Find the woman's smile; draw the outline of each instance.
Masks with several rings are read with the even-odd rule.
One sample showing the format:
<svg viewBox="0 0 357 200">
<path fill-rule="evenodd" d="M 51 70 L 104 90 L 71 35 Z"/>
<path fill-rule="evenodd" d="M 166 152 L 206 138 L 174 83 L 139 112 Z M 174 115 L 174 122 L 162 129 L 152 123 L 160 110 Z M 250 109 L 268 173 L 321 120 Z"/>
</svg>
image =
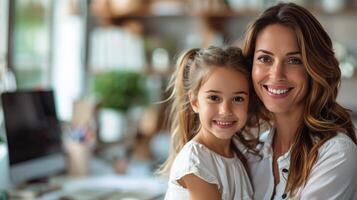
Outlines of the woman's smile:
<svg viewBox="0 0 357 200">
<path fill-rule="evenodd" d="M 293 89 L 293 87 L 281 86 L 264 85 L 263 86 L 268 94 L 270 96 L 274 98 L 283 98 L 288 96 Z"/>
</svg>

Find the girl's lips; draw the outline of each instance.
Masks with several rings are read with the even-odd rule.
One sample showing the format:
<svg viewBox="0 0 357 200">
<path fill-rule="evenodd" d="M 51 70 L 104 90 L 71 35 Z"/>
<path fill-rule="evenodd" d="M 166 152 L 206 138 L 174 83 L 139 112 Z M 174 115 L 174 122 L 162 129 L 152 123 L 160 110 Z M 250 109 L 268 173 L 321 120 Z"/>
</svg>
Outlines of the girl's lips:
<svg viewBox="0 0 357 200">
<path fill-rule="evenodd" d="M 236 122 L 237 121 L 222 121 L 214 120 L 215 125 L 216 125 L 220 128 L 230 128 L 234 126 Z"/>
</svg>

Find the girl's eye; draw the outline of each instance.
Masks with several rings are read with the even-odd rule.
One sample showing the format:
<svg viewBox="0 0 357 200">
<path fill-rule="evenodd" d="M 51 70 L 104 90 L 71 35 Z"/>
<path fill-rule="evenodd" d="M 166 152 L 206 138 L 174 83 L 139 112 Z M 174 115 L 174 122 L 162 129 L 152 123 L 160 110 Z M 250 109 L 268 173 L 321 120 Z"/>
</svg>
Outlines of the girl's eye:
<svg viewBox="0 0 357 200">
<path fill-rule="evenodd" d="M 302 64 L 302 62 L 300 58 L 294 57 L 290 57 L 292 58 L 288 58 L 288 64 L 293 64 L 298 65 Z"/>
<path fill-rule="evenodd" d="M 261 55 L 263 56 L 259 56 L 258 59 L 260 62 L 265 63 L 271 63 L 272 62 L 272 58 L 270 56 L 266 55 Z"/>
<path fill-rule="evenodd" d="M 216 102 L 220 100 L 221 99 L 217 96 L 215 95 L 211 95 L 207 97 L 209 98 L 208 99 L 211 101 Z"/>
<path fill-rule="evenodd" d="M 233 101 L 236 102 L 243 102 L 245 99 L 244 98 L 240 96 L 237 96 L 233 98 Z"/>
</svg>

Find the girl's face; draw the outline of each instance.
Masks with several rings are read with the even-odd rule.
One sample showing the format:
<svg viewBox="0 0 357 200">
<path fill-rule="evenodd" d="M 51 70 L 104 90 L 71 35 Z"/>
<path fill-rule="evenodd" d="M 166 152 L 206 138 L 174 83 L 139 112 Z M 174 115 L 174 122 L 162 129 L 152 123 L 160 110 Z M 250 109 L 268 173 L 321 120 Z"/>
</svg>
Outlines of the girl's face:
<svg viewBox="0 0 357 200">
<path fill-rule="evenodd" d="M 275 114 L 290 114 L 297 111 L 302 113 L 305 98 L 307 94 L 308 84 L 308 76 L 302 61 L 302 56 L 300 51 L 295 33 L 291 28 L 278 24 L 274 24 L 266 27 L 258 34 L 256 41 L 255 51 L 253 63 L 252 75 L 255 91 L 264 104 L 267 109 Z"/>
<path fill-rule="evenodd" d="M 231 139 L 231 137 L 245 125 L 247 119 L 249 96 L 249 89 L 246 77 L 240 72 L 234 69 L 227 67 L 215 67 L 209 77 L 201 86 L 196 97 L 191 97 L 191 105 L 194 111 L 199 114 L 201 124 L 201 128 L 199 134 L 204 134 L 204 136 L 213 139 L 219 139 L 226 140 Z"/>
</svg>

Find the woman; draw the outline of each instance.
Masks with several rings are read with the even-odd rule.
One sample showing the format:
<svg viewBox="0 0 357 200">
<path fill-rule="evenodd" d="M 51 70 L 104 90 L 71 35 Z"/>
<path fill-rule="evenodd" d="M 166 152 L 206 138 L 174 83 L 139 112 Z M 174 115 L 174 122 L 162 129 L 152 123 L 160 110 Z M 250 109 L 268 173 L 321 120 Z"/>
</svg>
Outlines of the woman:
<svg viewBox="0 0 357 200">
<path fill-rule="evenodd" d="M 261 143 L 257 146 L 259 157 L 250 152 L 246 154 L 250 173 L 255 192 L 254 199 L 347 199 L 357 199 L 357 151 L 355 130 L 349 112 L 336 102 L 341 73 L 339 68 L 339 64 L 334 55 L 331 39 L 320 24 L 309 11 L 293 3 L 281 3 L 266 10 L 249 28 L 246 35 L 243 52 L 250 62 L 255 91 L 261 101 L 259 106 L 265 113 L 262 119 L 268 118 L 272 125 L 269 131 L 260 135 Z"/>
</svg>

